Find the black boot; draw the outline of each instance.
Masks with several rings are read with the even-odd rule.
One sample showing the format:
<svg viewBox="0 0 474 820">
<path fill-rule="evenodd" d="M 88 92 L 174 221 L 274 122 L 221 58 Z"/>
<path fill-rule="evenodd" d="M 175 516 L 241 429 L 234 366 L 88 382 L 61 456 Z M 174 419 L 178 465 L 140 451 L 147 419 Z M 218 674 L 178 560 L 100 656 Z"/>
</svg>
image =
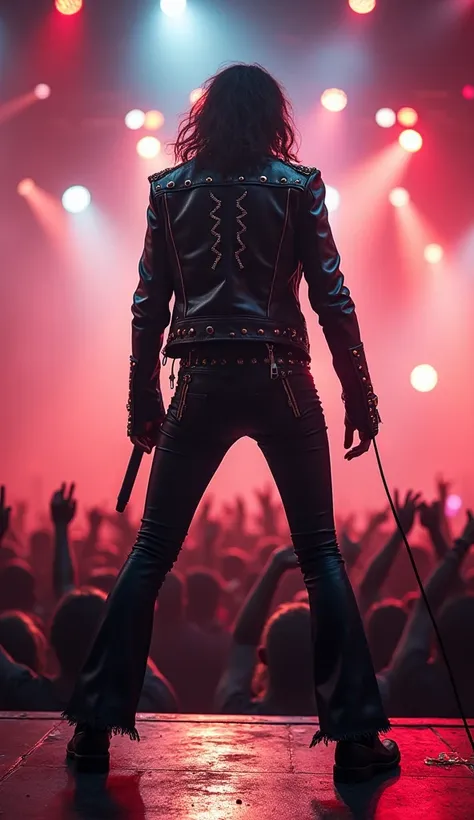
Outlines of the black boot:
<svg viewBox="0 0 474 820">
<path fill-rule="evenodd" d="M 84 724 L 78 724 L 73 735 L 67 746 L 67 758 L 75 762 L 77 771 L 95 773 L 104 773 L 108 771 L 110 759 L 109 751 L 110 741 L 110 737 L 107 730 L 103 730 L 95 729 Z"/>
<path fill-rule="evenodd" d="M 388 771 L 397 768 L 400 763 L 401 757 L 398 746 L 394 741 L 387 739 L 381 740 L 378 735 L 373 735 L 367 738 L 356 741 L 338 741 L 336 746 L 334 772 L 334 781 L 342 783 L 357 783 L 367 781 L 379 773 Z"/>
</svg>

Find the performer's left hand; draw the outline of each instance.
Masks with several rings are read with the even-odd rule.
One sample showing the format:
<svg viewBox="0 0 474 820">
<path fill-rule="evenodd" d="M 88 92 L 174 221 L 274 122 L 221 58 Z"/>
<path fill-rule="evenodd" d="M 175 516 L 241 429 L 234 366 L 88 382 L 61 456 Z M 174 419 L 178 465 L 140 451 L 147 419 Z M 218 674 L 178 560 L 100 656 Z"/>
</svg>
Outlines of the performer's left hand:
<svg viewBox="0 0 474 820">
<path fill-rule="evenodd" d="M 371 443 L 371 438 L 366 434 L 360 431 L 359 432 L 360 443 L 351 449 L 345 454 L 344 458 L 349 461 L 360 456 L 369 450 Z M 356 429 L 346 418 L 345 425 L 344 449 L 348 449 L 352 447 L 354 439 L 354 434 Z"/>
<path fill-rule="evenodd" d="M 131 439 L 132 443 L 148 454 L 152 452 L 153 447 L 156 445 L 159 432 L 162 422 L 162 421 L 146 422 L 144 433 L 138 436 L 132 436 Z"/>
</svg>

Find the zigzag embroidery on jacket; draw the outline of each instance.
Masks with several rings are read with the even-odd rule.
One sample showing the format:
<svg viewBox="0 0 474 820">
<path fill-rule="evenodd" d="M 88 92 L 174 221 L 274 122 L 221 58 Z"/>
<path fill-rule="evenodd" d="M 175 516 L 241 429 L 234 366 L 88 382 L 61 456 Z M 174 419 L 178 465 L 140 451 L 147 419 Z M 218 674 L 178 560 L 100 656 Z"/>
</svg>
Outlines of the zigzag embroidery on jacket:
<svg viewBox="0 0 474 820">
<path fill-rule="evenodd" d="M 235 252 L 235 257 L 241 271 L 244 267 L 244 266 L 240 258 L 241 253 L 247 248 L 242 240 L 241 236 L 247 229 L 245 225 L 242 220 L 248 213 L 240 203 L 247 195 L 248 191 L 245 191 L 236 201 L 237 208 L 240 210 L 240 214 L 237 218 L 237 222 L 240 226 L 241 230 L 237 232 L 237 241 L 240 246 L 239 250 Z"/>
<path fill-rule="evenodd" d="M 300 173 L 302 173 L 306 175 L 310 175 L 314 173 L 318 172 L 318 168 L 314 167 L 310 167 L 303 165 L 295 165 L 291 164 L 292 169 L 293 168 Z"/>
<path fill-rule="evenodd" d="M 211 191 L 210 196 L 212 200 L 216 203 L 216 207 L 211 210 L 210 214 L 211 218 L 215 220 L 215 224 L 211 230 L 211 234 L 216 237 L 216 241 L 212 247 L 212 251 L 216 254 L 216 258 L 212 266 L 212 270 L 214 270 L 222 257 L 221 253 L 217 247 L 221 240 L 221 235 L 217 230 L 221 222 L 221 218 L 217 216 L 216 212 L 221 208 L 222 201 L 215 196 Z"/>
<path fill-rule="evenodd" d="M 150 184 L 157 181 L 163 177 L 168 173 L 171 171 L 176 170 L 173 168 L 168 168 L 158 172 L 157 172 L 153 174 L 148 177 L 148 180 Z"/>
</svg>

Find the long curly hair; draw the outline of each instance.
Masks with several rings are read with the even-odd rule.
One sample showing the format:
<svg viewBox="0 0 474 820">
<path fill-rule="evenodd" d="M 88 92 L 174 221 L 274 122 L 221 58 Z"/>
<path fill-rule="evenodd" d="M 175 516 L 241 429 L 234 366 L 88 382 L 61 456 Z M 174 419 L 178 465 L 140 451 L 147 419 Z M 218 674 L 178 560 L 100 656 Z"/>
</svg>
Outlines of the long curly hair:
<svg viewBox="0 0 474 820">
<path fill-rule="evenodd" d="M 282 88 L 269 72 L 259 65 L 237 63 L 224 68 L 204 83 L 202 96 L 195 102 L 180 124 L 176 141 L 172 143 L 176 163 L 186 162 L 196 157 L 198 165 L 207 166 L 228 174 L 238 170 L 249 170 L 258 166 L 259 162 L 266 157 L 274 156 L 288 162 L 298 162 L 296 131 L 290 104 Z"/>
</svg>

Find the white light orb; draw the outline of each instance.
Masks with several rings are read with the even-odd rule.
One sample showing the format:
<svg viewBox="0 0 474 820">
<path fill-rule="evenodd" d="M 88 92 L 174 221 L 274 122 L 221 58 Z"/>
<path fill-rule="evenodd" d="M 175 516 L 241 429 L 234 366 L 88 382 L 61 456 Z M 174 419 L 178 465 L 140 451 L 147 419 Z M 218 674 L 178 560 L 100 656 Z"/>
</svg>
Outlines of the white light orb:
<svg viewBox="0 0 474 820">
<path fill-rule="evenodd" d="M 356 13 L 363 15 L 371 12 L 375 9 L 376 5 L 376 0 L 349 0 L 349 5 L 352 10 Z"/>
<path fill-rule="evenodd" d="M 88 189 L 83 186 L 77 185 L 69 188 L 65 191 L 62 197 L 62 204 L 66 211 L 75 214 L 85 211 L 89 206 L 91 202 L 91 195 Z"/>
<path fill-rule="evenodd" d="M 396 112 L 389 108 L 380 108 L 376 113 L 375 118 L 376 122 L 380 127 L 385 128 L 389 128 L 393 126 L 396 122 Z"/>
<path fill-rule="evenodd" d="M 321 103 L 326 109 L 332 112 L 339 112 L 345 109 L 347 105 L 348 99 L 346 94 L 342 89 L 332 88 L 324 91 L 321 97 Z"/>
<path fill-rule="evenodd" d="M 444 250 L 439 244 L 433 243 L 426 246 L 424 250 L 424 255 L 425 261 L 431 264 L 435 264 L 439 263 L 442 259 L 444 255 Z"/>
<path fill-rule="evenodd" d="M 39 100 L 44 100 L 48 98 L 51 94 L 51 90 L 50 86 L 44 83 L 39 83 L 34 89 L 34 93 L 35 97 Z"/>
<path fill-rule="evenodd" d="M 189 98 L 192 105 L 193 105 L 202 97 L 204 93 L 204 89 L 200 88 L 195 88 L 190 94 Z"/>
<path fill-rule="evenodd" d="M 161 145 L 160 141 L 156 138 L 152 136 L 146 136 L 139 140 L 136 147 L 137 152 L 139 156 L 145 159 L 150 159 L 155 157 L 159 154 L 161 149 Z"/>
<path fill-rule="evenodd" d="M 438 382 L 438 374 L 434 367 L 428 364 L 422 364 L 415 367 L 412 371 L 410 377 L 410 382 L 413 388 L 419 392 L 430 392 L 435 388 Z"/>
<path fill-rule="evenodd" d="M 408 204 L 410 200 L 410 196 L 409 192 L 405 189 L 401 187 L 393 188 L 389 195 L 389 200 L 392 205 L 397 208 L 402 207 Z"/>
<path fill-rule="evenodd" d="M 25 178 L 19 182 L 17 187 L 17 191 L 20 196 L 26 197 L 30 195 L 36 187 L 33 179 L 29 178 Z"/>
<path fill-rule="evenodd" d="M 450 494 L 447 498 L 445 504 L 445 512 L 447 516 L 453 517 L 459 512 L 463 505 L 462 499 L 459 495 L 455 494 Z"/>
<path fill-rule="evenodd" d="M 327 184 L 326 189 L 326 195 L 325 200 L 327 209 L 329 213 L 333 213 L 339 208 L 340 202 L 340 196 L 339 191 L 335 188 Z"/>
<path fill-rule="evenodd" d="M 416 130 L 410 129 L 405 129 L 399 136 L 399 143 L 402 148 L 406 151 L 410 153 L 414 153 L 418 152 L 421 148 L 423 144 L 423 140 L 420 134 Z"/>
<path fill-rule="evenodd" d="M 185 0 L 160 0 L 160 7 L 163 13 L 170 17 L 179 17 L 183 15 L 186 9 L 187 1 Z"/>
<path fill-rule="evenodd" d="M 145 121 L 145 113 L 138 109 L 133 109 L 126 114 L 125 119 L 125 123 L 126 127 L 132 130 L 136 130 L 140 129 L 143 125 Z"/>
</svg>

